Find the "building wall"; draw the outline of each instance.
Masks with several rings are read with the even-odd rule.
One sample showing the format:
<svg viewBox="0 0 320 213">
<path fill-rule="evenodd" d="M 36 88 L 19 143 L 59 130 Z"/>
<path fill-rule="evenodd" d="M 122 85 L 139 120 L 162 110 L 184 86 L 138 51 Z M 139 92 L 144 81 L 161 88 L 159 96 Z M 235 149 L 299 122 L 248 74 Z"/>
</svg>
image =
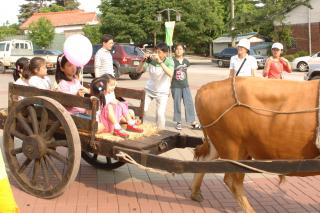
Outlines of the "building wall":
<svg viewBox="0 0 320 213">
<path fill-rule="evenodd" d="M 82 31 L 82 30 L 84 26 L 85 25 L 75 25 L 71 26 L 57 27 L 55 29 L 55 33 L 59 34 L 60 33 L 64 33 L 66 31 Z"/>
<path fill-rule="evenodd" d="M 299 24 L 303 24 L 308 23 L 309 19 L 309 8 L 308 8 L 304 6 L 299 6 L 290 12 L 284 17 L 286 17 L 284 23 L 292 25 Z M 318 0 L 311 0 L 310 3 L 312 7 L 312 9 L 310 9 L 310 21 L 311 23 L 315 23 L 320 22 L 320 1 Z"/>
<path fill-rule="evenodd" d="M 296 25 L 291 25 L 291 27 L 294 39 L 294 47 L 287 51 L 290 53 L 303 50 L 304 51 L 309 51 L 309 43 L 308 28 L 308 24 L 294 24 Z M 311 26 L 311 52 L 314 53 L 320 51 L 320 22 L 316 23 L 312 23 Z"/>
</svg>

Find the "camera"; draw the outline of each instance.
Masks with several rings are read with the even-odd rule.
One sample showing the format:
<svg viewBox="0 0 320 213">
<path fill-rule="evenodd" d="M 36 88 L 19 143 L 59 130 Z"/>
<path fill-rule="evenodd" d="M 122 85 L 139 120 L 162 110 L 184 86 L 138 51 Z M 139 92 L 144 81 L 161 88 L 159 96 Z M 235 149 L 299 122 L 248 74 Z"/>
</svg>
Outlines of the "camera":
<svg viewBox="0 0 320 213">
<path fill-rule="evenodd" d="M 146 59 L 147 64 L 148 63 L 151 63 L 152 59 L 151 55 L 150 57 L 149 55 Z"/>
</svg>

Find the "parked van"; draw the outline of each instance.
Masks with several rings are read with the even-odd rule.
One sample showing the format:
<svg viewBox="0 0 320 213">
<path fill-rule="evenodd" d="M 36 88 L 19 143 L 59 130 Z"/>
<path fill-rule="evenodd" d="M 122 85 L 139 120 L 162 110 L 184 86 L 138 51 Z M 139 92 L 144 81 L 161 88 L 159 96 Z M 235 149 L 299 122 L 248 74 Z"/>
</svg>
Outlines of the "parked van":
<svg viewBox="0 0 320 213">
<path fill-rule="evenodd" d="M 12 39 L 14 40 L 2 41 L 0 43 L 0 71 L 4 71 L 4 70 L 15 66 L 15 62 L 21 57 L 25 57 L 29 58 L 33 57 L 33 46 L 31 41 L 27 40 L 22 40 Z"/>
<path fill-rule="evenodd" d="M 4 72 L 6 69 L 15 67 L 15 63 L 19 58 L 24 57 L 31 59 L 31 58 L 36 56 L 41 57 L 45 59 L 47 64 L 46 64 L 48 71 L 56 70 L 55 69 L 56 67 L 57 55 L 46 55 L 34 53 L 33 46 L 32 42 L 29 40 L 24 40 L 12 39 L 14 40 L 0 41 L 0 72 Z"/>
</svg>

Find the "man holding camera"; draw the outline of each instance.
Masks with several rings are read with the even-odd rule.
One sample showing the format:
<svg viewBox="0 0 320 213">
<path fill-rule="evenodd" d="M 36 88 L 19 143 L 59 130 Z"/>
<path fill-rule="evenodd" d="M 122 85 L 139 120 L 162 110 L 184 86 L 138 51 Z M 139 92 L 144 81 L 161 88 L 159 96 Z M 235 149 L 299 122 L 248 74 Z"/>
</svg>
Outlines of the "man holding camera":
<svg viewBox="0 0 320 213">
<path fill-rule="evenodd" d="M 155 99 L 156 101 L 156 123 L 159 130 L 165 128 L 165 113 L 170 90 L 171 80 L 173 74 L 174 68 L 174 63 L 172 58 L 167 57 L 168 53 L 168 47 L 165 43 L 160 43 L 155 47 L 156 54 L 145 54 L 144 59 L 137 68 L 137 72 L 141 72 L 148 71 L 150 76 L 146 84 L 145 89 L 146 92 L 145 99 L 144 111 L 147 111 L 152 100 Z"/>
</svg>

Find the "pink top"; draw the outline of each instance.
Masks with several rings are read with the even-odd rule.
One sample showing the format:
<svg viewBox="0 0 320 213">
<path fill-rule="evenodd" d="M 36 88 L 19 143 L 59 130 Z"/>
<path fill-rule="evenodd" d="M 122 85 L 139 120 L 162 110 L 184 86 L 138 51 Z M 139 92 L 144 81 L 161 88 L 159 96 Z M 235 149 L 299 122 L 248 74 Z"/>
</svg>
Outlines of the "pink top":
<svg viewBox="0 0 320 213">
<path fill-rule="evenodd" d="M 268 78 L 279 79 L 281 79 L 281 74 L 284 70 L 285 71 L 289 73 L 291 72 L 291 71 L 285 61 L 284 63 L 282 60 L 278 61 L 270 59 L 271 61 L 269 67 L 269 68 L 267 71 L 266 69 Z"/>
<path fill-rule="evenodd" d="M 81 90 L 82 86 L 79 80 L 75 78 L 73 78 L 72 81 L 61 80 L 58 85 L 57 91 L 73 95 L 77 95 L 80 88 Z M 82 108 L 74 107 L 70 108 L 68 108 L 68 111 L 73 114 L 76 113 L 86 113 L 86 110 Z"/>
</svg>

